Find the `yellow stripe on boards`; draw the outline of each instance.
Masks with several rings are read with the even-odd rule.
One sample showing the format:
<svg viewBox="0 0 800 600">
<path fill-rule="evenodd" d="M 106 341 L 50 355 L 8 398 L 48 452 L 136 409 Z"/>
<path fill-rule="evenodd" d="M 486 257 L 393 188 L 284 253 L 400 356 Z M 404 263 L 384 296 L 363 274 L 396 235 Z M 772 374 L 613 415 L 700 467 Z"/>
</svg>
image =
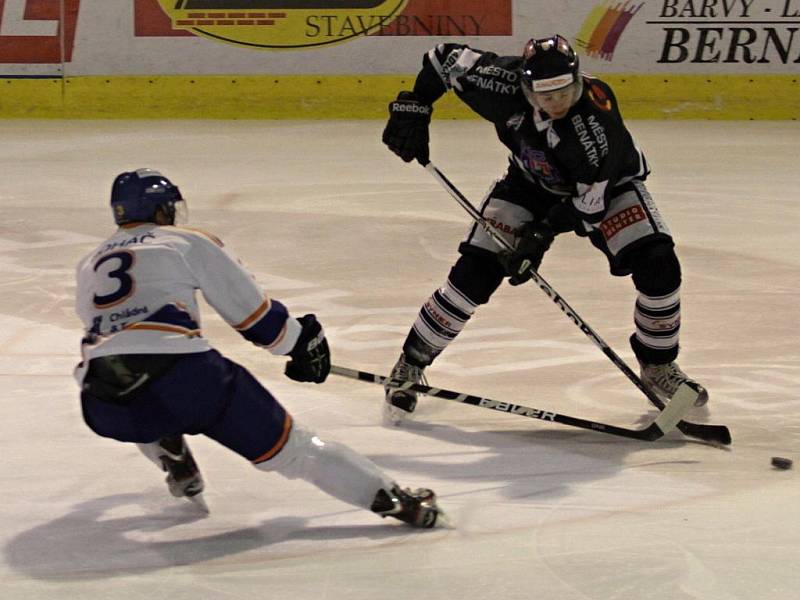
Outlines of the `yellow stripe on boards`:
<svg viewBox="0 0 800 600">
<path fill-rule="evenodd" d="M 261 75 L 257 76 L 126 76 L 114 77 L 90 76 L 62 79 L 0 79 L 0 118 L 141 119 L 383 119 L 387 116 L 387 105 L 399 91 L 413 87 L 414 75 L 315 76 L 311 75 Z M 615 75 L 598 75 L 613 86 L 626 119 L 797 119 L 800 114 L 800 77 L 789 75 Z M 436 103 L 434 119 L 479 118 L 451 93 Z"/>
</svg>

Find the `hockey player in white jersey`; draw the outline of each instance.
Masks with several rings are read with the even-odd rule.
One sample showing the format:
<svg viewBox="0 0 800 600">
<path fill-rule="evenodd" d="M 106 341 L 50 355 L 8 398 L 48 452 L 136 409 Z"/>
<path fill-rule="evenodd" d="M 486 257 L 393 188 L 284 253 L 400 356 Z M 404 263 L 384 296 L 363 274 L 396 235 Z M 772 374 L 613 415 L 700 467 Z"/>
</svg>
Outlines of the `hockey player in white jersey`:
<svg viewBox="0 0 800 600">
<path fill-rule="evenodd" d="M 250 274 L 213 234 L 175 226 L 175 216 L 185 204 L 179 189 L 158 171 L 142 169 L 117 175 L 112 187 L 111 205 L 118 231 L 80 261 L 77 271 L 77 311 L 87 331 L 82 342 L 82 360 L 76 370 L 85 422 L 98 435 L 136 444 L 166 475 L 171 494 L 201 503 L 204 483 L 184 436 L 203 434 L 244 457 L 259 469 L 306 480 L 340 500 L 385 516 L 392 516 L 415 527 L 430 528 L 445 522 L 431 489 L 403 490 L 371 461 L 342 444 L 323 439 L 294 420 L 284 407 L 245 369 L 213 349 L 202 334 L 196 291 L 245 339 L 276 354 L 290 357 L 284 373 L 295 381 L 322 383 L 330 371 L 330 353 L 323 329 L 313 314 L 293 319 L 284 305 L 266 295 Z"/>
</svg>

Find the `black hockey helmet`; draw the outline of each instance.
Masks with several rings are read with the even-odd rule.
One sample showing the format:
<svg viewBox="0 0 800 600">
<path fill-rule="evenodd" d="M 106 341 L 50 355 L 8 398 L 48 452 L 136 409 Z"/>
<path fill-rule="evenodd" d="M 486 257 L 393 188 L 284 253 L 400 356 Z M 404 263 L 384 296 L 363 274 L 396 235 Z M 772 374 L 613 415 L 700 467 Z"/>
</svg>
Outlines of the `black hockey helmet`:
<svg viewBox="0 0 800 600">
<path fill-rule="evenodd" d="M 579 80 L 579 58 L 566 39 L 561 34 L 546 38 L 529 40 L 525 46 L 521 71 L 521 79 L 524 87 L 533 92 L 551 92 L 567 87 Z"/>
<path fill-rule="evenodd" d="M 110 202 L 116 223 L 120 225 L 132 222 L 154 222 L 157 210 L 161 209 L 170 221 L 174 223 L 178 204 L 184 205 L 183 198 L 177 186 L 159 172 L 148 168 L 142 168 L 134 171 L 121 173 L 115 179 L 112 186 Z"/>
</svg>

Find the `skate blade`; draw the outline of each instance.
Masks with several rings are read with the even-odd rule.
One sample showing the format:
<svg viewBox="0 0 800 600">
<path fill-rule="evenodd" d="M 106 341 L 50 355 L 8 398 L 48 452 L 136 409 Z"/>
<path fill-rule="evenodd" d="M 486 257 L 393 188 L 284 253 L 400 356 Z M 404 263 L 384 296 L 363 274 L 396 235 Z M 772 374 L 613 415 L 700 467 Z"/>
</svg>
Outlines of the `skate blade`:
<svg viewBox="0 0 800 600">
<path fill-rule="evenodd" d="M 454 521 L 440 508 L 437 508 L 437 518 L 434 527 L 435 528 L 449 529 L 452 530 L 456 529 Z"/>
<path fill-rule="evenodd" d="M 187 498 L 190 502 L 203 512 L 206 514 L 210 514 L 210 510 L 201 493 L 195 495 Z"/>
<path fill-rule="evenodd" d="M 384 403 L 383 408 L 383 422 L 385 426 L 394 427 L 400 426 L 411 414 L 401 409 L 388 404 L 389 403 Z"/>
</svg>

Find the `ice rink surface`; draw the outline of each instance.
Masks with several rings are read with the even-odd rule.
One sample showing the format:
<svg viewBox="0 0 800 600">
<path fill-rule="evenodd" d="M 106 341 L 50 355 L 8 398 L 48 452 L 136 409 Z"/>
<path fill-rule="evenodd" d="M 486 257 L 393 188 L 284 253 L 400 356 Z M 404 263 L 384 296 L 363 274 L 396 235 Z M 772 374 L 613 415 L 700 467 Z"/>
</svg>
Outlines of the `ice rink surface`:
<svg viewBox="0 0 800 600">
<path fill-rule="evenodd" d="M 83 423 L 71 371 L 78 358 L 80 325 L 73 312 L 74 267 L 80 257 L 115 230 L 107 204 L 111 181 L 119 172 L 145 166 L 159 169 L 179 185 L 189 204 L 190 224 L 219 234 L 269 292 L 298 315 L 314 311 L 327 329 L 335 364 L 387 374 L 422 302 L 444 281 L 470 218 L 420 166 L 406 165 L 381 147 L 379 122 L 58 122 L 0 121 L 2 180 L 0 187 L 0 444 L 0 596 L 5 599 L 327 599 L 790 600 L 800 588 L 800 484 L 797 470 L 774 471 L 769 457 L 800 458 L 800 340 L 797 326 L 800 247 L 797 170 L 799 122 L 631 122 L 630 127 L 654 167 L 648 186 L 677 241 L 684 272 L 681 366 L 710 389 L 710 410 L 692 413 L 692 420 L 725 424 L 732 430 L 734 445 L 722 450 L 673 433 L 654 443 L 630 440 L 435 399 L 423 399 L 415 421 L 396 429 L 381 425 L 379 386 L 333 377 L 321 386 L 292 383 L 282 375 L 284 361 L 247 343 L 205 306 L 203 329 L 216 347 L 254 372 L 300 421 L 370 457 L 404 485 L 433 487 L 458 528 L 420 532 L 342 504 L 307 484 L 263 473 L 207 438 L 190 440 L 206 479 L 210 517 L 169 496 L 160 473 L 133 447 L 94 436 Z M 514 289 L 505 284 L 427 373 L 433 385 L 628 427 L 639 427 L 656 415 L 640 393 L 533 283 Z M 632 327 L 633 283 L 609 276 L 604 258 L 585 240 L 564 234 L 545 257 L 540 273 L 631 366 L 636 363 L 626 341 Z M 506 154 L 486 122 L 433 122 L 432 159 L 475 204 L 505 168 Z"/>
</svg>

